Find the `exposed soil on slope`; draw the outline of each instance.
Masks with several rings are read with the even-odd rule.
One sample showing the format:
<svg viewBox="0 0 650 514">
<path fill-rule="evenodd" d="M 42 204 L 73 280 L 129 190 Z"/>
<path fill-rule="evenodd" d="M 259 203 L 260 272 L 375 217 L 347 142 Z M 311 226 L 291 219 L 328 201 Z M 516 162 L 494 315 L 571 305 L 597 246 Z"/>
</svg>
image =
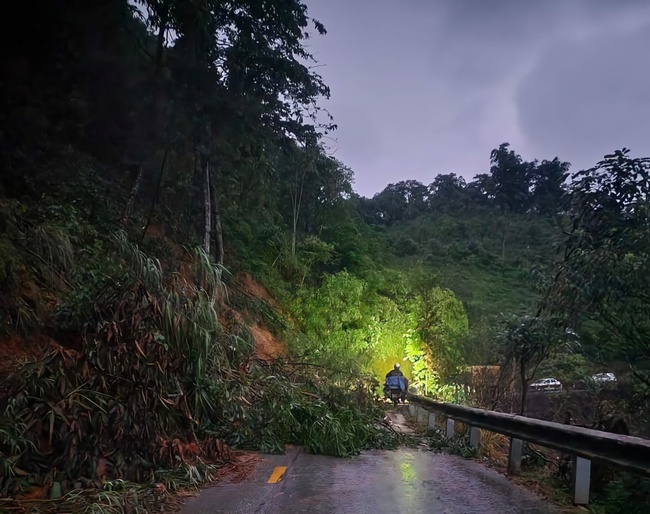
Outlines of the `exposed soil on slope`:
<svg viewBox="0 0 650 514">
<path fill-rule="evenodd" d="M 25 362 L 36 359 L 49 349 L 60 348 L 60 345 L 53 340 L 43 335 L 32 336 L 29 341 L 24 341 L 18 334 L 13 334 L 7 338 L 0 338 L 0 375 L 14 371 Z"/>
<path fill-rule="evenodd" d="M 273 308 L 279 308 L 278 303 L 262 285 L 253 279 L 253 277 L 248 273 L 242 273 L 237 278 L 239 285 L 246 294 L 265 301 Z"/>
<path fill-rule="evenodd" d="M 255 353 L 258 358 L 265 360 L 275 360 L 286 352 L 286 347 L 274 334 L 251 316 L 247 316 L 250 320 L 249 327 L 255 342 Z M 242 273 L 237 276 L 237 286 L 245 295 L 262 301 L 266 303 L 274 310 L 280 310 L 280 306 L 268 291 L 248 273 Z M 251 314 L 247 312 L 244 314 Z"/>
<path fill-rule="evenodd" d="M 37 359 L 46 351 L 62 347 L 56 341 L 43 334 L 30 335 L 29 340 L 24 340 L 17 334 L 13 334 L 8 337 L 0 337 L 0 374 L 11 372 L 25 362 Z M 237 324 L 246 324 L 254 337 L 257 358 L 267 360 L 276 359 L 286 351 L 285 345 L 269 330 L 261 325 L 250 312 L 240 312 L 221 300 L 221 308 L 218 308 L 220 321 L 225 328 Z M 191 287 L 195 286 L 191 260 L 183 247 L 172 240 L 162 225 L 152 222 L 147 229 L 145 240 L 161 240 L 172 252 L 171 262 L 162 262 L 163 266 L 172 264 L 177 275 L 174 279 Z M 41 289 L 30 283 L 24 282 L 20 294 L 28 300 L 30 304 L 35 305 L 39 315 L 44 318 L 55 308 L 58 300 L 53 292 Z M 236 278 L 236 287 L 247 296 L 266 302 L 272 309 L 279 310 L 280 306 L 268 291 L 248 273 L 241 273 Z"/>
<path fill-rule="evenodd" d="M 285 351 L 285 346 L 279 341 L 267 330 L 261 327 L 257 324 L 253 324 L 250 329 L 255 341 L 255 352 L 257 357 L 264 360 L 274 360 L 281 356 Z"/>
<path fill-rule="evenodd" d="M 284 353 L 286 349 L 284 344 L 278 340 L 272 332 L 263 327 L 247 312 L 240 312 L 225 303 L 221 303 L 220 321 L 225 328 L 234 323 L 244 323 L 244 319 L 249 319 L 248 325 L 255 342 L 256 356 L 261 359 L 266 360 L 276 359 Z M 161 239 L 173 249 L 174 259 L 179 262 L 178 272 L 189 285 L 193 285 L 193 280 L 190 263 L 184 258 L 184 252 L 180 245 L 173 242 L 162 226 L 153 222 L 147 229 L 146 238 Z M 280 309 L 279 304 L 266 288 L 254 279 L 250 273 L 245 272 L 237 275 L 235 287 L 247 296 L 266 302 L 272 309 Z"/>
</svg>

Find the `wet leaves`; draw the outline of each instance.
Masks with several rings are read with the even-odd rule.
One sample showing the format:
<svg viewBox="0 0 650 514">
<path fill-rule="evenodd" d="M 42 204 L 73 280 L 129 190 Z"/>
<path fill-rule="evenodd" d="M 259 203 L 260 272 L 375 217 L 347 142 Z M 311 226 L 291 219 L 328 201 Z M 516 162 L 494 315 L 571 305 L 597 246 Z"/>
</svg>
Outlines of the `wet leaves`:
<svg viewBox="0 0 650 514">
<path fill-rule="evenodd" d="M 81 352 L 59 347 L 8 376 L 3 383 L 8 400 L 0 413 L 0 450 L 3 462 L 0 472 L 0 494 L 15 495 L 29 482 L 47 489 L 58 497 L 77 488 L 79 476 L 101 481 L 120 480 L 147 481 L 152 479 L 154 470 L 193 465 L 197 468 L 192 477 L 206 479 L 209 474 L 199 468 L 228 461 L 229 449 L 223 444 L 216 444 L 204 427 L 217 417 L 207 389 L 218 377 L 209 373 L 217 369 L 231 367 L 220 342 L 223 335 L 210 301 L 204 290 L 186 290 L 181 294 L 173 287 L 164 284 L 158 263 L 145 257 L 137 248 L 116 237 L 119 252 L 109 258 L 121 255 L 133 268 L 130 286 L 123 278 L 121 287 L 103 291 L 94 308 L 95 318 L 75 325 L 85 327 Z M 213 288 L 220 270 L 213 270 L 210 275 Z M 70 301 L 79 300 L 72 291 Z M 166 440 L 175 441 L 170 447 Z"/>
<path fill-rule="evenodd" d="M 116 508 L 137 501 L 146 504 L 181 487 L 214 480 L 220 469 L 233 465 L 233 446 L 281 453 L 286 443 L 304 444 L 310 452 L 350 457 L 367 447 L 389 447 L 396 444 L 394 437 L 375 422 L 382 417 L 372 400 L 372 383 L 362 378 L 329 377 L 327 371 L 297 364 L 256 360 L 246 332 L 233 329 L 226 334 L 218 319 L 216 298 L 225 297 L 220 270 L 197 252 L 194 259 L 195 287 L 164 276 L 157 261 L 149 259 L 121 236 L 114 237 L 114 251 L 103 256 L 112 262 L 99 288 L 85 283 L 74 283 L 84 291 L 97 291 L 90 310 L 74 304 L 89 301 L 73 289 L 61 305 L 67 327 L 80 327 L 81 347 L 76 350 L 57 347 L 39 359 L 20 368 L 3 380 L 6 401 L 0 402 L 0 495 L 13 496 L 30 491 L 36 496 L 59 497 L 66 502 L 66 511 L 78 513 L 89 500 L 99 505 L 95 512 L 124 512 Z M 0 511 L 19 512 L 17 504 L 0 500 Z M 161 484 L 153 489 L 138 487 L 134 483 Z M 96 280 L 100 274 L 85 274 L 82 280 Z M 58 512 L 41 506 L 39 512 Z M 83 312 L 83 319 L 70 318 Z"/>
</svg>

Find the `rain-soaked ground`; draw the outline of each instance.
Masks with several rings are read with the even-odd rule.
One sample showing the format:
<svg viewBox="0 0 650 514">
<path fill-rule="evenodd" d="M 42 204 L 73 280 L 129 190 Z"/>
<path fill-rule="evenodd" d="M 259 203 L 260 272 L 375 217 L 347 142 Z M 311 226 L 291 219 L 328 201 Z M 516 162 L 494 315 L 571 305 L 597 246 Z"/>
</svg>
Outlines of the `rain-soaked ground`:
<svg viewBox="0 0 650 514">
<path fill-rule="evenodd" d="M 368 451 L 355 458 L 345 459 L 312 455 L 303 452 L 298 448 L 291 448 L 284 456 L 267 456 L 259 465 L 254 479 L 237 484 L 221 484 L 205 490 L 197 497 L 188 501 L 182 512 L 186 514 L 240 513 L 244 514 L 293 513 L 328 514 L 332 513 L 387 514 L 407 513 L 484 514 L 509 514 L 558 513 L 555 508 L 546 504 L 532 493 L 510 481 L 499 473 L 476 462 L 455 456 L 405 448 L 394 451 Z"/>
</svg>

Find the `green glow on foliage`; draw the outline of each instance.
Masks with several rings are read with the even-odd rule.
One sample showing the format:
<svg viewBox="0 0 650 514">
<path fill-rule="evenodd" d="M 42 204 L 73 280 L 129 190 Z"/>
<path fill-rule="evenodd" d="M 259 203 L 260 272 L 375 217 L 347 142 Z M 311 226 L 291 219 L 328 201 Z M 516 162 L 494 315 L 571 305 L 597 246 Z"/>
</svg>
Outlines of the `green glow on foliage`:
<svg viewBox="0 0 650 514">
<path fill-rule="evenodd" d="M 388 287 L 376 288 L 364 280 L 347 272 L 343 272 L 326 277 L 319 288 L 303 288 L 299 294 L 295 306 L 295 312 L 304 324 L 310 341 L 302 346 L 305 353 L 324 360 L 332 365 L 372 374 L 382 384 L 386 374 L 399 362 L 403 372 L 413 385 L 420 384 L 428 392 L 447 396 L 451 393 L 445 387 L 458 368 L 464 364 L 464 345 L 468 332 L 467 316 L 461 302 L 449 290 L 433 288 L 419 294 L 408 291 L 399 277 L 392 277 Z"/>
</svg>

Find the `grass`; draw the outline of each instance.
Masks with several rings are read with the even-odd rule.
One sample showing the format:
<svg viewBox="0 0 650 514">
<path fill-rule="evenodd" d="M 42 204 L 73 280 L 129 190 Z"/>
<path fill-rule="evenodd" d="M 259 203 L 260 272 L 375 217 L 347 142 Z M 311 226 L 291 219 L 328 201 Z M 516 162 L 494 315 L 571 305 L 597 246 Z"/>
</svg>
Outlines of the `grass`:
<svg viewBox="0 0 650 514">
<path fill-rule="evenodd" d="M 479 453 L 478 449 L 471 447 L 469 444 L 468 438 L 464 435 L 458 435 L 451 438 L 447 438 L 444 432 L 438 429 L 436 429 L 425 438 L 430 451 L 439 452 L 443 452 L 469 459 L 474 459 L 478 457 Z"/>
</svg>

